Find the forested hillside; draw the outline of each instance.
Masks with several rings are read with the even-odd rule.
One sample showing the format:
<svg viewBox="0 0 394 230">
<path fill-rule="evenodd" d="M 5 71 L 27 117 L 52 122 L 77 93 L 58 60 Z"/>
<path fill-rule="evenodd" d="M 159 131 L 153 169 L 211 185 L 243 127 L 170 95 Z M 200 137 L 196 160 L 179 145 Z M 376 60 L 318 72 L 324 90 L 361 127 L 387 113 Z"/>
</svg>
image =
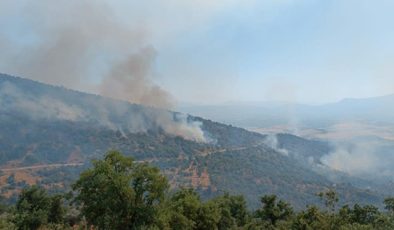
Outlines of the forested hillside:
<svg viewBox="0 0 394 230">
<path fill-rule="evenodd" d="M 299 209 L 318 200 L 315 194 L 326 189 L 335 188 L 341 196 L 342 203 L 382 204 L 383 195 L 373 189 L 367 190 L 362 187 L 356 187 L 346 181 L 340 182 L 329 179 L 326 175 L 316 172 L 307 161 L 318 163 L 321 156 L 328 153 L 330 146 L 323 142 L 312 141 L 289 135 L 267 136 L 200 118 L 96 96 L 6 75 L 0 75 L 0 148 L 1 170 L 0 179 L 1 193 L 11 201 L 15 201 L 22 188 L 27 185 L 40 184 L 51 192 L 69 190 L 72 181 L 76 179 L 81 171 L 90 166 L 90 159 L 100 159 L 106 151 L 113 149 L 119 150 L 141 162 L 145 161 L 159 167 L 168 179 L 171 189 L 175 190 L 181 187 L 192 187 L 205 199 L 226 192 L 245 195 L 248 203 L 252 208 L 257 208 L 257 201 L 259 194 L 274 193 L 290 202 L 295 208 Z"/>
<path fill-rule="evenodd" d="M 93 161 L 91 167 L 83 171 L 79 177 L 72 185 L 72 193 L 60 193 L 49 195 L 44 188 L 37 186 L 27 187 L 23 189 L 17 200 L 15 206 L 7 206 L 0 202 L 0 229 L 66 229 L 92 229 L 125 230 L 154 229 L 205 230 L 216 229 L 220 230 L 233 229 L 290 229 L 299 230 L 310 229 L 321 230 L 374 229 L 383 230 L 394 229 L 394 197 L 388 197 L 383 201 L 384 211 L 373 205 L 364 205 L 356 204 L 339 206 L 338 201 L 343 198 L 337 194 L 335 190 L 327 189 L 315 194 L 318 199 L 315 203 L 300 210 L 295 210 L 290 203 L 274 194 L 262 193 L 256 200 L 256 210 L 249 209 L 243 195 L 232 195 L 224 191 L 220 194 L 208 200 L 202 200 L 199 194 L 191 188 L 182 188 L 175 191 L 171 191 L 166 177 L 161 174 L 159 169 L 146 163 L 138 163 L 116 151 L 110 151 L 100 160 Z"/>
</svg>

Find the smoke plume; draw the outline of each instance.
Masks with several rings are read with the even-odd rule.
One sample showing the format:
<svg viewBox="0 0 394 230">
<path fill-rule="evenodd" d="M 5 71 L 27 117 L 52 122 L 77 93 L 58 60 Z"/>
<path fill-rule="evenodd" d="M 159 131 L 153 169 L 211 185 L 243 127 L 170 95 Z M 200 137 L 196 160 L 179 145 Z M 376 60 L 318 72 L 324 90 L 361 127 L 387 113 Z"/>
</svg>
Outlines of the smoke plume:
<svg viewBox="0 0 394 230">
<path fill-rule="evenodd" d="M 264 144 L 265 144 L 279 153 L 285 156 L 288 156 L 289 154 L 287 150 L 283 148 L 280 148 L 278 140 L 276 134 L 270 134 L 266 136 L 264 140 Z"/>
<path fill-rule="evenodd" d="M 369 140 L 365 139 L 361 141 L 350 140 L 345 143 L 336 143 L 333 151 L 327 155 L 325 155 L 320 159 L 323 164 L 333 169 L 347 173 L 351 175 L 364 177 L 366 178 L 377 177 L 381 178 L 387 177 L 391 178 L 394 174 L 392 164 L 394 157 L 392 154 L 393 143 L 377 139 Z"/>
<path fill-rule="evenodd" d="M 174 104 L 172 96 L 154 82 L 154 63 L 157 52 L 149 41 L 147 32 L 142 25 L 135 24 L 123 24 L 109 6 L 99 1 L 52 1 L 47 0 L 43 1 L 32 1 L 25 3 L 20 13 L 23 26 L 27 28 L 27 37 L 23 39 L 6 39 L 6 35 L 0 33 L 0 46 L 6 53 L 10 53 L 9 58 L 4 60 L 5 72 L 15 75 L 22 76 L 52 84 L 60 85 L 79 90 L 89 91 L 113 98 L 163 109 L 162 113 L 151 114 L 151 118 L 161 128 L 169 134 L 180 136 L 190 140 L 204 141 L 203 132 L 198 124 L 184 119 L 175 119 L 164 109 L 171 109 Z M 144 127 L 145 123 L 139 123 L 141 130 L 151 128 Z M 130 119 L 143 115 L 134 114 Z M 40 105 L 43 103 L 35 101 L 34 104 Z M 44 103 L 51 103 L 51 100 L 45 100 Z"/>
<path fill-rule="evenodd" d="M 131 55 L 125 60 L 123 62 L 113 66 L 109 73 L 104 78 L 100 86 L 100 90 L 101 94 L 118 99 L 121 99 L 136 103 L 154 106 L 164 108 L 172 108 L 172 101 L 169 94 L 158 86 L 153 84 L 148 77 L 151 73 L 152 66 L 151 66 L 156 55 L 156 51 L 151 47 L 146 47 L 141 49 L 136 53 Z"/>
</svg>

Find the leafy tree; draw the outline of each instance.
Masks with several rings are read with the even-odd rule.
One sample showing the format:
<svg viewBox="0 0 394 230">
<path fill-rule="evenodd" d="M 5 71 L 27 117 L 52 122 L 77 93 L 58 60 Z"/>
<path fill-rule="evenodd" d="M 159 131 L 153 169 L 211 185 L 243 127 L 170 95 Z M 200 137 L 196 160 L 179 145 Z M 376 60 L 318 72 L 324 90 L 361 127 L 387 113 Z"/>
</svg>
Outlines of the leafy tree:
<svg viewBox="0 0 394 230">
<path fill-rule="evenodd" d="M 4 201 L 4 197 L 0 195 L 0 215 L 7 211 L 7 206 Z"/>
<path fill-rule="evenodd" d="M 0 229 L 15 229 L 13 224 L 9 221 L 9 212 L 8 214 L 9 209 L 8 205 L 5 204 L 4 199 L 1 195 L 0 197 Z"/>
<path fill-rule="evenodd" d="M 353 222 L 352 221 L 352 209 L 348 206 L 350 205 L 344 205 L 344 206 L 340 208 L 338 212 L 338 216 L 337 220 L 338 224 L 342 225 Z"/>
<path fill-rule="evenodd" d="M 65 214 L 65 210 L 66 211 L 63 205 L 63 196 L 61 195 L 56 195 L 50 198 L 50 204 L 48 218 L 48 222 L 50 223 L 59 224 L 63 223 Z"/>
<path fill-rule="evenodd" d="M 256 230 L 260 229 L 279 230 L 291 229 L 296 230 L 366 230 L 373 229 L 379 230 L 394 229 L 394 198 L 387 198 L 384 203 L 388 212 L 380 212 L 377 207 L 370 205 L 363 205 L 356 204 L 352 207 L 346 205 L 338 210 L 334 207 L 339 198 L 333 190 L 318 194 L 324 201 L 326 209 L 321 210 L 315 206 L 309 206 L 305 209 L 295 213 L 292 208 L 287 202 L 278 199 L 276 195 L 266 195 L 261 198 L 262 207 L 255 212 L 253 216 L 249 214 L 244 197 L 225 194 L 203 202 L 196 190 L 182 188 L 171 194 L 167 194 L 168 184 L 164 176 L 160 175 L 159 170 L 146 164 L 135 163 L 132 158 L 126 157 L 114 150 L 106 154 L 103 160 L 93 161 L 93 167 L 83 172 L 78 180 L 73 186 L 74 191 L 65 195 L 59 195 L 49 196 L 44 189 L 36 186 L 24 189 L 20 195 L 15 207 L 11 209 L 0 209 L 0 229 L 67 229 L 76 222 L 81 228 L 104 229 L 126 229 L 201 230 L 211 229 L 216 230 L 228 229 L 232 230 L 241 229 Z M 75 204 L 66 210 L 63 204 L 63 199 L 71 199 L 66 196 L 74 196 Z"/>
<path fill-rule="evenodd" d="M 351 212 L 351 221 L 354 223 L 364 224 L 365 225 L 370 224 L 374 224 L 380 214 L 378 208 L 374 206 L 370 205 L 361 206 L 357 204 L 355 204 L 352 211 Z"/>
<path fill-rule="evenodd" d="M 246 201 L 243 196 L 232 196 L 226 193 L 222 196 L 217 197 L 212 201 L 216 202 L 220 209 L 221 213 L 221 217 L 218 226 L 219 229 L 228 229 L 235 228 L 243 226 L 247 223 L 249 216 L 247 209 Z"/>
<path fill-rule="evenodd" d="M 82 204 L 81 212 L 86 218 L 89 224 L 97 227 L 100 229 L 134 229 L 155 224 L 159 204 L 163 201 L 165 192 L 168 188 L 168 184 L 166 178 L 160 174 L 158 169 L 150 166 L 144 163 L 140 164 L 134 163 L 132 158 L 124 156 L 120 153 L 116 151 L 109 151 L 102 160 L 93 161 L 93 168 L 84 171 L 73 186 L 73 190 L 77 193 L 75 201 Z"/>
<path fill-rule="evenodd" d="M 202 204 L 198 211 L 198 215 L 196 220 L 197 224 L 196 230 L 203 230 L 210 229 L 215 230 L 213 229 L 218 229 L 218 224 L 220 220 L 221 216 L 220 214 L 220 210 L 216 203 L 211 201 Z"/>
<path fill-rule="evenodd" d="M 48 215 L 50 206 L 50 198 L 44 189 L 37 186 L 33 186 L 29 188 L 23 189 L 20 195 L 16 205 L 15 215 L 13 221 L 18 229 L 37 229 L 41 226 L 47 223 L 48 219 Z"/>
<path fill-rule="evenodd" d="M 218 229 L 218 225 L 221 217 L 221 211 L 218 203 L 212 200 L 204 203 L 202 203 L 198 194 L 192 189 L 188 189 L 182 188 L 176 192 L 172 195 L 169 201 L 169 210 L 170 214 L 168 220 L 169 225 L 169 229 L 194 229 L 198 230 L 209 229 Z"/>
<path fill-rule="evenodd" d="M 326 191 L 318 193 L 318 196 L 323 200 L 326 207 L 326 208 L 332 212 L 336 211 L 335 210 L 336 205 L 339 200 L 337 193 L 336 194 L 335 190 L 330 189 Z"/>
<path fill-rule="evenodd" d="M 293 214 L 293 210 L 291 206 L 286 202 L 282 200 L 277 201 L 277 196 L 275 195 L 266 195 L 261 198 L 261 202 L 263 206 L 262 208 L 256 211 L 256 216 L 262 220 L 263 221 L 268 221 L 271 225 L 276 226 L 277 222 L 281 220 L 286 220 L 290 218 Z"/>
<path fill-rule="evenodd" d="M 182 188 L 173 195 L 170 200 L 170 206 L 169 206 L 171 214 L 170 213 L 169 224 L 171 229 L 180 229 L 178 230 L 185 229 L 197 229 L 197 220 L 199 216 L 199 210 L 202 204 L 199 195 L 192 189 L 188 189 Z"/>
<path fill-rule="evenodd" d="M 389 214 L 394 214 L 394 197 L 389 197 L 384 200 L 385 209 L 391 213 Z"/>
<path fill-rule="evenodd" d="M 353 223 L 351 224 L 346 224 L 340 227 L 339 230 L 376 230 L 373 226 L 369 225 L 364 225 L 357 223 Z"/>
<path fill-rule="evenodd" d="M 14 186 L 15 184 L 15 175 L 13 174 L 8 177 L 7 178 L 7 184 L 11 185 L 9 186 Z"/>
<path fill-rule="evenodd" d="M 11 230 L 16 229 L 15 225 L 11 222 L 8 220 L 7 216 L 1 215 L 0 216 L 0 229 L 9 230 Z"/>
<path fill-rule="evenodd" d="M 296 215 L 295 219 L 292 224 L 292 229 L 303 230 L 319 230 L 330 229 L 329 224 L 327 220 L 327 216 L 323 213 L 315 206 L 310 206 L 306 208 L 308 209 L 302 211 Z"/>
</svg>

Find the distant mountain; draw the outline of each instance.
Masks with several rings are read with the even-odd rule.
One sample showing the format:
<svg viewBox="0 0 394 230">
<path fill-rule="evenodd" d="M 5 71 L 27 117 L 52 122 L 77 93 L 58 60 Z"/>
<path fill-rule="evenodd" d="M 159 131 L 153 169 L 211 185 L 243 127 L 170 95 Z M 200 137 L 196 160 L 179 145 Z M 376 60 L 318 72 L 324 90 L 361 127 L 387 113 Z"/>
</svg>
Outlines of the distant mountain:
<svg viewBox="0 0 394 230">
<path fill-rule="evenodd" d="M 172 187 L 191 186 L 197 189 L 206 198 L 225 191 L 237 194 L 244 194 L 253 208 L 259 204 L 256 198 L 263 194 L 274 193 L 292 202 L 298 209 L 317 201 L 316 193 L 334 186 L 340 194 L 343 202 L 354 202 L 380 204 L 383 197 L 379 192 L 355 187 L 346 181 L 339 183 L 312 168 L 311 164 L 318 165 L 320 157 L 330 152 L 330 146 L 324 142 L 308 140 L 288 134 L 274 135 L 264 135 L 239 128 L 184 114 L 133 104 L 53 86 L 21 78 L 0 74 L 0 170 L 0 193 L 11 199 L 27 184 L 40 184 L 52 191 L 67 189 L 81 170 L 89 166 L 90 159 L 99 158 L 109 149 L 117 149 L 139 161 L 146 161 L 160 167 L 169 180 Z"/>
<path fill-rule="evenodd" d="M 394 124 L 394 105 L 394 94 L 390 95 L 372 98 L 352 99 L 344 99 L 339 102 L 321 105 L 308 105 L 293 103 L 276 103 L 272 102 L 252 103 L 228 103 L 220 105 L 206 105 L 202 106 L 194 105 L 185 105 L 178 108 L 182 112 L 193 114 L 200 116 L 243 127 L 269 127 L 277 125 L 283 125 L 294 126 L 319 128 L 342 122 L 355 121 L 360 121 L 374 123 L 378 122 L 383 123 Z"/>
</svg>

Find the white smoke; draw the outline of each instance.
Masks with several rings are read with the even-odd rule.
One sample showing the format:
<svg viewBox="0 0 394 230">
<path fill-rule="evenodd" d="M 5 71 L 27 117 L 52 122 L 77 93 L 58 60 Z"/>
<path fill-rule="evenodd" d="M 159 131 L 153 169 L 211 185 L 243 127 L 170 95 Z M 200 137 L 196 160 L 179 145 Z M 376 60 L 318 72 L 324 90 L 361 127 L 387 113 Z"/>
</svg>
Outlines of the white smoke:
<svg viewBox="0 0 394 230">
<path fill-rule="evenodd" d="M 81 109 L 77 107 L 72 105 L 68 105 L 59 100 L 54 99 L 48 96 L 30 97 L 27 95 L 20 89 L 11 83 L 5 82 L 0 85 L 0 102 L 1 110 L 6 111 L 22 111 L 27 114 L 34 119 L 56 119 L 73 121 L 77 121 L 83 119 L 87 114 Z"/>
<path fill-rule="evenodd" d="M 265 144 L 269 147 L 273 149 L 279 153 L 285 156 L 288 156 L 289 154 L 287 150 L 279 147 L 279 143 L 276 134 L 270 134 L 266 136 L 264 140 L 264 144 Z"/>
<path fill-rule="evenodd" d="M 202 123 L 188 118 L 186 115 L 165 110 L 148 107 L 136 109 L 130 109 L 133 105 L 128 103 L 110 100 L 103 98 L 83 99 L 88 106 L 86 109 L 80 105 L 68 104 L 61 99 L 44 94 L 37 95 L 25 92 L 12 83 L 5 81 L 0 86 L 0 112 L 10 112 L 14 114 L 23 114 L 35 120 L 45 119 L 46 120 L 64 120 L 78 122 L 94 122 L 106 128 L 119 131 L 126 137 L 126 132 L 136 133 L 140 133 L 159 129 L 170 135 L 180 136 L 187 140 L 199 142 L 209 142 L 201 128 Z"/>
<path fill-rule="evenodd" d="M 385 177 L 394 175 L 394 157 L 390 148 L 394 147 L 391 142 L 391 147 L 386 143 L 375 141 L 374 142 L 365 140 L 362 142 L 351 142 L 336 144 L 335 151 L 323 156 L 320 160 L 323 164 L 333 169 L 347 173 L 355 176 L 370 177 L 374 176 Z M 385 146 L 390 147 L 385 149 Z"/>
<path fill-rule="evenodd" d="M 205 141 L 201 125 L 194 122 L 187 122 L 183 119 L 174 119 L 166 110 L 172 109 L 175 103 L 171 95 L 154 82 L 155 73 L 154 64 L 157 52 L 151 44 L 145 28 L 136 25 L 132 27 L 126 25 L 117 17 L 108 4 L 100 1 L 56 1 L 44 0 L 23 3 L 18 18 L 29 30 L 31 41 L 22 45 L 8 39 L 0 39 L 0 47 L 11 54 L 3 59 L 1 54 L 2 66 L 11 71 L 10 73 L 57 85 L 59 84 L 76 89 L 91 89 L 105 96 L 130 102 L 163 109 L 149 114 L 150 122 L 145 121 L 146 114 L 132 114 L 127 118 L 130 131 L 145 131 L 152 128 L 160 128 L 171 135 L 181 136 L 188 140 Z M 33 100 L 22 100 L 17 95 L 21 92 L 13 92 L 16 105 L 21 109 L 31 111 L 33 116 L 46 116 L 69 120 L 79 119 L 85 115 L 80 109 L 49 98 L 29 98 Z M 111 128 L 117 128 L 110 119 L 111 111 L 97 103 L 96 109 L 101 117 L 100 122 Z M 123 111 L 128 111 L 122 105 L 116 108 L 118 115 Z M 0 38 L 3 36 L 0 30 Z"/>
</svg>

